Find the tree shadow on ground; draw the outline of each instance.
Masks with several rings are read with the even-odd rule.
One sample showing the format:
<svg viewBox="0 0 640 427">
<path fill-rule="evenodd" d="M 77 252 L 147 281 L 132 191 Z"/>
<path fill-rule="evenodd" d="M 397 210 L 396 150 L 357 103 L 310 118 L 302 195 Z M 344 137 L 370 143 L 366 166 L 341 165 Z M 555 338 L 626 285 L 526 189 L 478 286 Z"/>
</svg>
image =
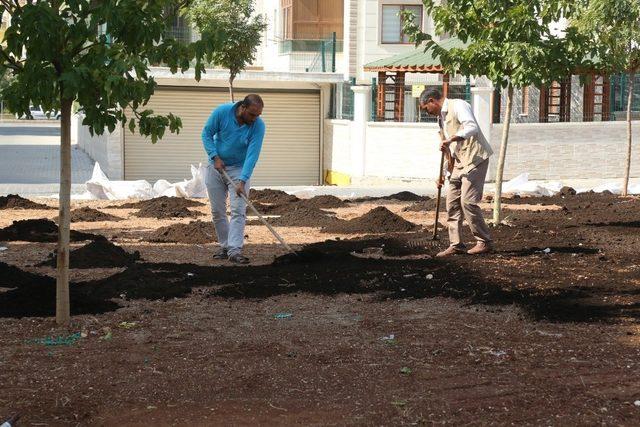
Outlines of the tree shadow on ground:
<svg viewBox="0 0 640 427">
<path fill-rule="evenodd" d="M 195 287 L 211 287 L 210 297 L 233 300 L 248 299 L 258 300 L 288 294 L 334 295 L 339 294 L 368 294 L 381 301 L 414 298 L 450 297 L 470 304 L 501 305 L 517 305 L 534 319 L 562 322 L 614 322 L 626 318 L 640 319 L 639 302 L 624 304 L 613 302 L 613 298 L 603 299 L 603 295 L 618 294 L 616 288 L 607 285 L 588 287 L 573 285 L 569 279 L 552 287 L 535 286 L 535 275 L 525 287 L 513 282 L 509 276 L 499 280 L 489 280 L 484 273 L 463 260 L 442 260 L 429 257 L 414 259 L 381 259 L 352 256 L 370 247 L 383 247 L 386 254 L 392 256 L 410 255 L 412 251 L 401 244 L 387 239 L 332 241 L 307 246 L 296 255 L 290 254 L 277 258 L 271 265 L 242 267 L 215 267 L 170 263 L 140 263 L 106 279 L 75 284 L 71 286 L 73 314 L 100 313 L 119 308 L 116 298 L 164 300 L 187 295 Z M 0 263 L 0 285 L 13 289 L 0 293 L 0 317 L 49 316 L 54 314 L 55 284 L 53 279 L 28 273 Z M 567 248 L 566 255 L 569 259 L 577 248 Z"/>
</svg>

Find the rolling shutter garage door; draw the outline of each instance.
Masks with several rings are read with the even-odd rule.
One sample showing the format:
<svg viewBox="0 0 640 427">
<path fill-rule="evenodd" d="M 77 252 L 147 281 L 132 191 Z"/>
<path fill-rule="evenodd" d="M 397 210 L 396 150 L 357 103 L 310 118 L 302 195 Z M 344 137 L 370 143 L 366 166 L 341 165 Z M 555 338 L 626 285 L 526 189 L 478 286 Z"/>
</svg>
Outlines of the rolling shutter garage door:
<svg viewBox="0 0 640 427">
<path fill-rule="evenodd" d="M 230 99 L 226 88 L 207 88 L 159 87 L 147 106 L 158 114 L 173 113 L 182 119 L 183 127 L 178 135 L 172 134 L 167 130 L 163 138 L 153 145 L 148 138 L 124 130 L 124 173 L 127 180 L 145 179 L 151 182 L 160 179 L 180 181 L 191 176 L 189 165 L 208 162 L 201 140 L 201 131 L 213 109 Z M 252 186 L 285 185 L 319 185 L 320 167 L 320 96 L 318 91 L 257 91 L 263 98 L 265 105 L 262 117 L 266 125 L 266 134 L 259 160 L 252 177 Z M 241 100 L 248 92 L 236 91 L 236 99 Z"/>
</svg>

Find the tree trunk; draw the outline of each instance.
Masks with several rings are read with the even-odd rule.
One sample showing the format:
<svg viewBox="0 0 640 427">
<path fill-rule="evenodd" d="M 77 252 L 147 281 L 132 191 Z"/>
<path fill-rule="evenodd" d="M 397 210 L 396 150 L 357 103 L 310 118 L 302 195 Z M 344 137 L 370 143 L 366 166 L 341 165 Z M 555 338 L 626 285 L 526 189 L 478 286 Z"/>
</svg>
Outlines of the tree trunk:
<svg viewBox="0 0 640 427">
<path fill-rule="evenodd" d="M 235 102 L 234 97 L 234 91 L 233 84 L 235 77 L 236 76 L 232 74 L 229 79 L 229 90 L 231 102 Z"/>
<path fill-rule="evenodd" d="M 69 250 L 70 228 L 70 203 L 71 181 L 71 114 L 72 100 L 62 100 L 61 107 L 60 174 L 59 207 L 59 233 L 57 251 L 57 271 L 56 294 L 56 322 L 60 325 L 67 325 L 70 320 L 69 285 Z"/>
<path fill-rule="evenodd" d="M 628 196 L 628 188 L 630 177 L 630 171 L 632 156 L 632 114 L 631 116 L 634 85 L 635 71 L 631 71 L 629 78 L 628 90 L 627 109 L 627 148 L 625 170 L 622 189 L 622 196 Z"/>
<path fill-rule="evenodd" d="M 495 186 L 494 203 L 493 222 L 496 226 L 500 224 L 502 220 L 501 204 L 502 186 L 504 167 L 506 156 L 509 130 L 511 118 L 513 95 L 513 86 L 509 83 L 507 95 L 507 101 L 505 111 L 501 142 L 496 175 Z"/>
</svg>

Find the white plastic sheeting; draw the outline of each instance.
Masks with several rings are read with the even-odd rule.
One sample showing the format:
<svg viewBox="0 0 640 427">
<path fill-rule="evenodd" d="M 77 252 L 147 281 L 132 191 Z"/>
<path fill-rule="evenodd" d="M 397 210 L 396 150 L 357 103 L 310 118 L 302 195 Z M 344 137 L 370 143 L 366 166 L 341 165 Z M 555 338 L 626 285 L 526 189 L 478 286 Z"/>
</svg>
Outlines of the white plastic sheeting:
<svg viewBox="0 0 640 427">
<path fill-rule="evenodd" d="M 502 189 L 502 194 L 513 194 L 535 196 L 552 196 L 559 192 L 564 185 L 561 181 L 529 181 L 529 173 L 522 173 L 509 181 L 504 183 Z M 576 192 L 580 193 L 592 191 L 599 193 L 605 191 L 609 191 L 614 194 L 621 194 L 622 185 L 618 182 L 609 182 L 594 187 L 586 188 L 575 188 Z M 640 184 L 629 186 L 629 194 L 640 194 Z"/>
<path fill-rule="evenodd" d="M 206 166 L 198 165 L 197 167 L 191 164 L 191 170 L 192 178 L 178 183 L 170 183 L 165 180 L 159 180 L 152 186 L 147 180 L 125 181 L 112 181 L 103 173 L 98 163 L 96 162 L 91 179 L 85 183 L 87 188 L 87 192 L 77 198 L 90 199 L 101 199 L 116 200 L 132 198 L 146 199 L 160 196 L 179 197 L 202 198 L 207 196 L 205 185 Z"/>
</svg>

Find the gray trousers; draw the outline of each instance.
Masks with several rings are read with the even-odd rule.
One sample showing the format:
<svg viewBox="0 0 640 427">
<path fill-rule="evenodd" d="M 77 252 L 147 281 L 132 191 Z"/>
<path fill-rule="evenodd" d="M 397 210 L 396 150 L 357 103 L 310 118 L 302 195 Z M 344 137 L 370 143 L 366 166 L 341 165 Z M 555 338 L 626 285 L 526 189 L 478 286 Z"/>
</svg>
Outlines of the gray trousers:
<svg viewBox="0 0 640 427">
<path fill-rule="evenodd" d="M 244 231 L 246 220 L 246 204 L 244 200 L 236 194 L 235 185 L 238 181 L 241 174 L 242 168 L 233 166 L 227 166 L 226 171 L 234 183 L 230 183 L 226 182 L 221 174 L 215 169 L 213 165 L 209 165 L 206 180 L 206 185 L 211 205 L 211 210 L 218 241 L 222 248 L 226 249 L 230 256 L 241 253 L 244 241 Z M 228 196 L 230 200 L 231 221 L 228 220 L 226 210 L 226 202 Z M 250 189 L 250 181 L 245 182 L 245 191 L 248 196 Z"/>
<path fill-rule="evenodd" d="M 482 211 L 478 204 L 482 200 L 485 179 L 488 169 L 489 161 L 487 159 L 471 170 L 467 173 L 463 173 L 462 168 L 454 167 L 452 174 L 449 179 L 449 184 L 446 199 L 446 205 L 448 216 L 447 222 L 450 241 L 450 245 L 462 248 L 464 245 L 462 238 L 462 230 L 463 220 L 466 219 L 469 225 L 473 235 L 477 241 L 490 242 L 491 240 L 489 229 L 483 217 Z"/>
</svg>

